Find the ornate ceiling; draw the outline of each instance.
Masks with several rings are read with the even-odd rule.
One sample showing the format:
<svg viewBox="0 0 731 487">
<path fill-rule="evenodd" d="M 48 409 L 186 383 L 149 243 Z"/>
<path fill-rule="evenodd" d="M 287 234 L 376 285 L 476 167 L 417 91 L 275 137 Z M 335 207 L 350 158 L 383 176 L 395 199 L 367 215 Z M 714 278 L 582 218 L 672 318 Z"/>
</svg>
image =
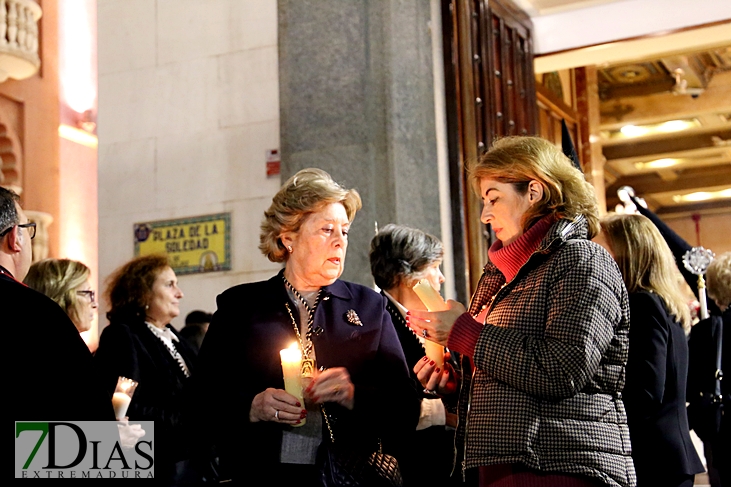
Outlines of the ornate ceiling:
<svg viewBox="0 0 731 487">
<path fill-rule="evenodd" d="M 625 185 L 633 187 L 637 195 L 644 198 L 657 214 L 691 212 L 731 207 L 731 46 L 603 67 L 598 72 L 601 106 L 601 129 L 607 189 L 607 203 L 610 209 L 618 202 L 616 190 Z"/>
</svg>

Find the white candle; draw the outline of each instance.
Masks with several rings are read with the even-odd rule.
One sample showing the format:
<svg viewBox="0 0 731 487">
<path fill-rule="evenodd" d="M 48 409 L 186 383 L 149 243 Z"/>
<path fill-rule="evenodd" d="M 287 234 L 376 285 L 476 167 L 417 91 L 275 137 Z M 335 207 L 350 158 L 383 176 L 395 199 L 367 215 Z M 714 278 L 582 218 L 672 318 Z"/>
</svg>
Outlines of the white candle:
<svg viewBox="0 0 731 487">
<path fill-rule="evenodd" d="M 116 418 L 121 419 L 125 417 L 129 405 L 131 401 L 130 396 L 123 392 L 116 392 L 113 394 L 112 401 Z"/>
<path fill-rule="evenodd" d="M 422 279 L 414 285 L 413 289 L 430 312 L 439 311 L 443 311 L 449 309 L 448 306 L 441 296 L 431 285 L 426 279 Z"/>
<path fill-rule="evenodd" d="M 449 309 L 447 305 L 441 296 L 431 285 L 426 279 L 422 279 L 414 285 L 413 289 L 417 295 L 430 312 L 439 311 L 443 311 Z M 428 339 L 425 339 L 423 344 L 426 352 L 427 357 L 434 361 L 439 368 L 443 368 L 444 348 L 443 346 Z"/>
<path fill-rule="evenodd" d="M 113 394 L 112 401 L 116 418 L 121 419 L 125 417 L 129 404 L 138 384 L 136 381 L 120 376 L 118 379 L 117 385 Z"/>
<path fill-rule="evenodd" d="M 300 401 L 300 404 L 304 404 L 303 396 L 302 377 L 302 353 L 294 344 L 290 348 L 284 349 L 280 351 L 280 355 L 285 387 L 285 391 L 294 396 Z M 305 424 L 305 419 L 302 419 L 300 424 L 293 426 L 301 426 Z"/>
</svg>

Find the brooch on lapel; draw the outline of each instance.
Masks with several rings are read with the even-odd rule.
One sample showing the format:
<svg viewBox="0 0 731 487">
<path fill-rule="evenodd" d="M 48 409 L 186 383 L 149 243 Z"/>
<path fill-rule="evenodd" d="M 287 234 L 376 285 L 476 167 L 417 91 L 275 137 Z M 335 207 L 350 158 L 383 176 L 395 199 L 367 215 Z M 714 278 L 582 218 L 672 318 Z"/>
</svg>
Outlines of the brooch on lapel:
<svg viewBox="0 0 731 487">
<path fill-rule="evenodd" d="M 345 313 L 345 317 L 346 321 L 355 326 L 363 326 L 363 325 L 359 317 L 355 311 L 356 310 L 350 309 Z"/>
</svg>

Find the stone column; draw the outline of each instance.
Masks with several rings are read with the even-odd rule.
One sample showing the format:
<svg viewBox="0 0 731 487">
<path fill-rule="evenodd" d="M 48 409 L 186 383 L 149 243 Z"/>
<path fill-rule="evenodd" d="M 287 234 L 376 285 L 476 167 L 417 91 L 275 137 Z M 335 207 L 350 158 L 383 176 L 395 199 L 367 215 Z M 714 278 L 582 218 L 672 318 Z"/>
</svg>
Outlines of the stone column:
<svg viewBox="0 0 731 487">
<path fill-rule="evenodd" d="M 327 171 L 341 184 L 359 189 L 365 207 L 357 215 L 351 233 L 344 279 L 372 286 L 368 254 L 375 221 L 381 227 L 388 223 L 411 225 L 440 237 L 440 224 L 430 21 L 430 2 L 417 0 L 278 0 L 282 175 L 283 180 L 305 167 L 318 167 Z"/>
</svg>

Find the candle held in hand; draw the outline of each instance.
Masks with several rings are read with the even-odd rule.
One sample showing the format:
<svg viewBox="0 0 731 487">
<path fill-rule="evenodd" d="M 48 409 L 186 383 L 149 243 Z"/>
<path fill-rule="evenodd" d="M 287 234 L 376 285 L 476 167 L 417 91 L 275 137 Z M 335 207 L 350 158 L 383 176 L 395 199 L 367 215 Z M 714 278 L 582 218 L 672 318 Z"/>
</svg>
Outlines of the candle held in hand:
<svg viewBox="0 0 731 487">
<path fill-rule="evenodd" d="M 418 296 L 430 312 L 449 310 L 448 306 L 439 293 L 431 285 L 426 279 L 422 279 L 414 285 L 413 289 Z"/>
<path fill-rule="evenodd" d="M 136 381 L 120 376 L 113 394 L 112 401 L 116 417 L 119 421 L 125 417 L 133 395 L 138 384 Z"/>
<path fill-rule="evenodd" d="M 285 387 L 285 391 L 294 396 L 304 405 L 302 381 L 302 353 L 295 345 L 291 347 L 280 351 L 280 355 Z M 301 426 L 305 424 L 305 419 L 302 419 L 300 424 L 293 426 Z"/>
<path fill-rule="evenodd" d="M 426 279 L 422 279 L 412 288 L 430 312 L 441 311 L 449 309 L 447 305 L 441 296 L 431 285 Z M 443 369 L 444 348 L 439 344 L 426 339 L 424 342 L 424 346 L 427 356 L 436 363 L 438 367 Z"/>
<path fill-rule="evenodd" d="M 126 393 L 122 392 L 115 392 L 112 397 L 112 401 L 116 418 L 121 419 L 125 417 L 130 403 L 131 399 Z"/>
</svg>

